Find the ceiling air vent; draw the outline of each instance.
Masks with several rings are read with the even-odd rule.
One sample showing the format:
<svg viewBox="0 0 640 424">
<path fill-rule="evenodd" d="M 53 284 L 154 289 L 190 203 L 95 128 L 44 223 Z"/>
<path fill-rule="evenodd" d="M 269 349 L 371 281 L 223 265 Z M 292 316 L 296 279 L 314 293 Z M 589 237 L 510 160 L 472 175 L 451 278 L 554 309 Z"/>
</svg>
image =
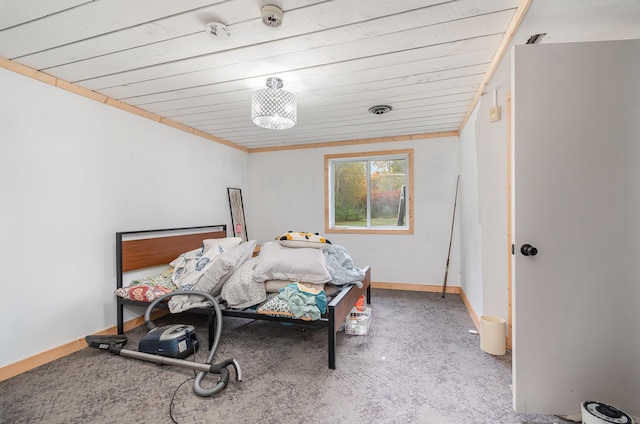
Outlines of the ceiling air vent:
<svg viewBox="0 0 640 424">
<path fill-rule="evenodd" d="M 368 111 L 373 114 L 378 115 L 384 114 L 390 112 L 392 109 L 392 107 L 388 105 L 377 105 L 369 108 Z"/>
<path fill-rule="evenodd" d="M 283 16 L 283 11 L 279 7 L 272 5 L 266 5 L 261 8 L 261 17 L 264 24 L 271 27 L 277 27 L 282 24 Z"/>
</svg>

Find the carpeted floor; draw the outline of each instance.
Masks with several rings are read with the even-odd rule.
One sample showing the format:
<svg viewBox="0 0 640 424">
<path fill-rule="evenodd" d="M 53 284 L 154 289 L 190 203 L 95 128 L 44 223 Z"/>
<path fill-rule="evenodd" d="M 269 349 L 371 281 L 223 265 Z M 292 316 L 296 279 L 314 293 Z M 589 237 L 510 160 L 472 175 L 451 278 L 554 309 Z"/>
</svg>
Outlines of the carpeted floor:
<svg viewBox="0 0 640 424">
<path fill-rule="evenodd" d="M 509 354 L 499 357 L 487 354 L 479 348 L 479 336 L 467 332 L 474 325 L 458 295 L 448 295 L 443 299 L 440 294 L 383 290 L 373 290 L 372 325 L 366 337 L 337 333 L 337 370 L 327 369 L 326 331 L 274 323 L 225 318 L 222 338 L 214 362 L 233 357 L 240 363 L 244 381 L 236 382 L 233 375 L 228 387 L 218 395 L 206 398 L 196 396 L 192 391 L 193 371 L 173 366 L 162 366 L 114 355 L 94 349 L 85 349 L 0 383 L 0 423 L 172 423 L 274 423 L 434 423 L 566 423 L 558 417 L 514 414 L 511 404 L 511 358 Z M 168 322 L 192 323 L 197 326 L 199 339 L 204 346 L 206 325 L 202 316 L 184 314 L 158 319 L 159 326 Z M 135 349 L 145 329 L 141 327 L 128 333 L 128 348 Z M 209 354 L 204 347 L 196 354 L 196 361 L 203 362 Z M 217 375 L 206 378 L 202 386 L 217 382 Z"/>
</svg>

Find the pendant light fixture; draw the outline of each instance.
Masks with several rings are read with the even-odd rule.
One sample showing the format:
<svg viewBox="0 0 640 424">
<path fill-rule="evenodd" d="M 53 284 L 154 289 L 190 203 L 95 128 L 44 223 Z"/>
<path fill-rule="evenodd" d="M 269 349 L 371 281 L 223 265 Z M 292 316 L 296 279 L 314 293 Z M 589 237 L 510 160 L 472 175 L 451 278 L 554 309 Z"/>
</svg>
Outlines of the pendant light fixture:
<svg viewBox="0 0 640 424">
<path fill-rule="evenodd" d="M 297 118 L 297 102 L 295 97 L 292 93 L 282 90 L 283 84 L 281 78 L 269 77 L 266 84 L 268 88 L 259 90 L 254 93 L 252 97 L 252 120 L 254 124 L 263 128 L 272 129 L 287 129 L 292 127 L 296 124 Z"/>
</svg>

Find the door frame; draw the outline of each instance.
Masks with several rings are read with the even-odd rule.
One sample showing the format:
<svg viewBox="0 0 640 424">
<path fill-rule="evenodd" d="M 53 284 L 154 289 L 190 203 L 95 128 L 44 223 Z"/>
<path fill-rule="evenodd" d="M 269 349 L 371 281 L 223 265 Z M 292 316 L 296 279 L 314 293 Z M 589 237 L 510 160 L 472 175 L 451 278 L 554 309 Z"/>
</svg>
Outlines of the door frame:
<svg viewBox="0 0 640 424">
<path fill-rule="evenodd" d="M 512 101 L 510 89 L 507 93 L 507 133 L 506 160 L 507 164 L 506 175 L 507 216 L 507 244 L 506 248 L 507 256 L 507 288 L 508 310 L 507 326 L 506 337 L 506 348 L 512 350 L 512 338 L 513 326 L 512 313 L 513 293 L 512 289 L 513 279 L 513 233 L 512 189 L 512 136 L 511 132 L 512 122 L 512 116 L 511 105 Z"/>
</svg>

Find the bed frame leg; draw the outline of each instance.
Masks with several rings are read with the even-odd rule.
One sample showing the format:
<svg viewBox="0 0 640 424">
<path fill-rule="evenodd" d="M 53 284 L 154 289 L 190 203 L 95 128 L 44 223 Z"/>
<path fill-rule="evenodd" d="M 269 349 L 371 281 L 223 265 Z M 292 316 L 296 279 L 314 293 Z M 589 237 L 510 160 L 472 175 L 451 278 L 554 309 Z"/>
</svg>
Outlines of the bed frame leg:
<svg viewBox="0 0 640 424">
<path fill-rule="evenodd" d="M 328 326 L 328 365 L 329 369 L 336 369 L 336 331 L 337 331 L 335 319 L 335 312 L 333 308 L 329 308 L 328 313 L 328 317 L 329 321 Z"/>
<path fill-rule="evenodd" d="M 215 314 L 213 313 L 209 313 L 211 314 L 207 314 L 208 320 L 208 327 L 209 331 L 208 338 L 208 342 L 209 350 L 211 350 L 215 339 L 215 329 L 216 331 L 215 318 L 214 320 Z"/>
<path fill-rule="evenodd" d="M 122 302 L 121 304 L 119 300 L 117 300 L 117 334 L 123 334 L 124 332 L 123 311 L 123 307 Z"/>
</svg>

